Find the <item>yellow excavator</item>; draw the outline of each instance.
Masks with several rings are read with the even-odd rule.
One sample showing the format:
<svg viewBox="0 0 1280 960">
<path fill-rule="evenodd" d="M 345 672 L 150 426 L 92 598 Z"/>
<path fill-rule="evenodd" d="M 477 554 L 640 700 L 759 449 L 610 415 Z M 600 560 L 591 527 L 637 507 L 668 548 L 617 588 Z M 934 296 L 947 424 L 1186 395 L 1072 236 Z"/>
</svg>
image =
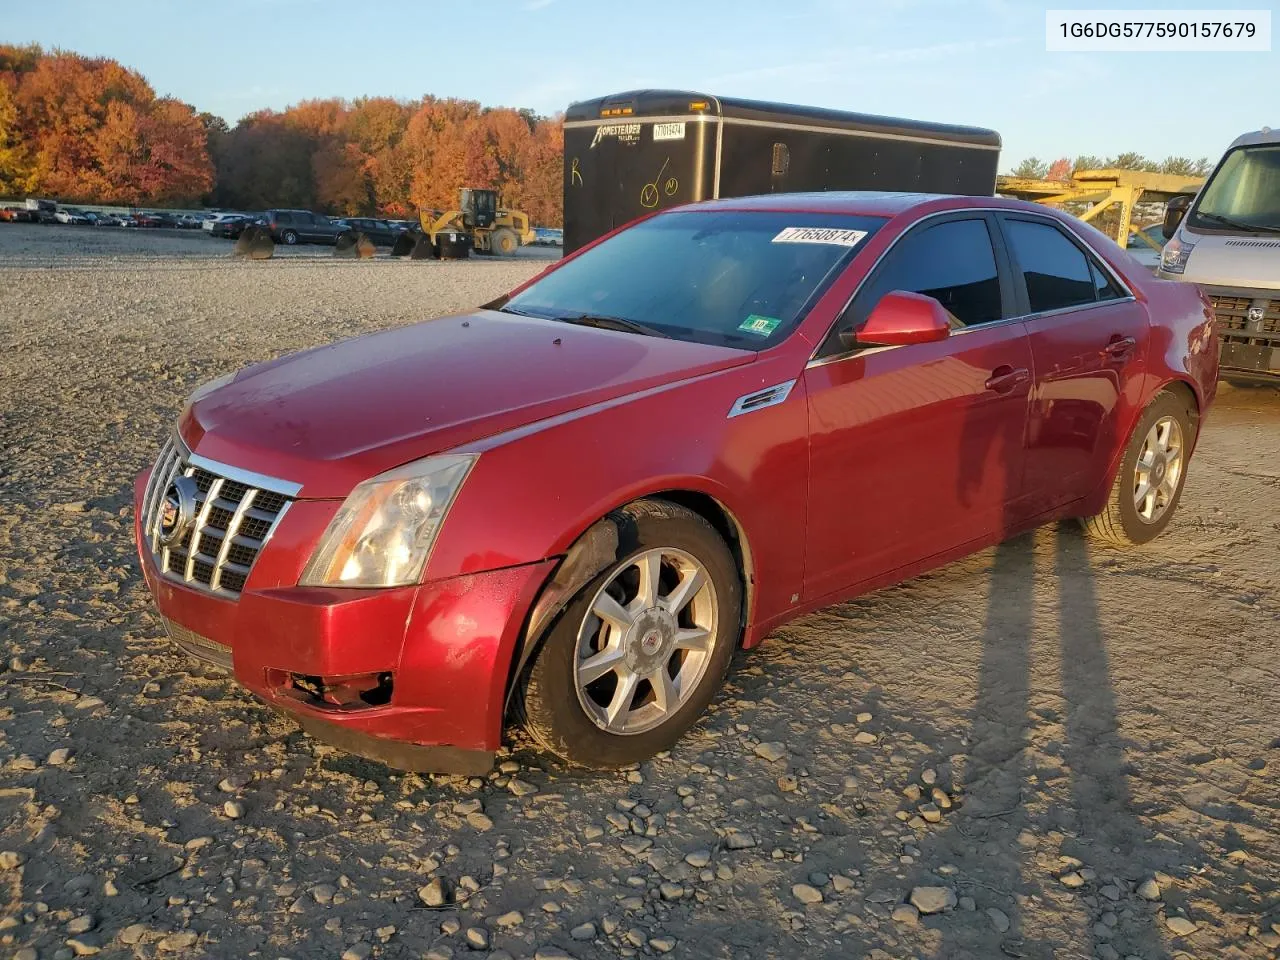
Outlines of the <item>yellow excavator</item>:
<svg viewBox="0 0 1280 960">
<path fill-rule="evenodd" d="M 520 246 L 533 243 L 535 236 L 528 215 L 524 212 L 499 208 L 497 190 L 465 188 L 460 191 L 460 201 L 457 209 L 444 211 L 423 209 L 418 212 L 421 231 L 401 235 L 392 250 L 392 256 L 410 256 L 416 260 L 431 257 L 449 258 L 466 257 L 471 250 L 498 255 L 513 255 Z"/>
</svg>

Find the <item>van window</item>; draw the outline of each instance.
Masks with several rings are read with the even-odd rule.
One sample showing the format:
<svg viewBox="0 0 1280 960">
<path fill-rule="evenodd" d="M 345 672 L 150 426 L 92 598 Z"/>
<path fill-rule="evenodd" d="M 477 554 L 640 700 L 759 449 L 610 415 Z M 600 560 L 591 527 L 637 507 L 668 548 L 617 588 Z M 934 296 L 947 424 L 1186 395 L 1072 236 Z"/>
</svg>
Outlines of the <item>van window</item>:
<svg viewBox="0 0 1280 960">
<path fill-rule="evenodd" d="M 1224 229 L 1255 229 L 1267 232 L 1280 231 L 1280 144 L 1240 147 L 1228 153 L 1196 202 L 1188 222 L 1193 228 Z"/>
</svg>

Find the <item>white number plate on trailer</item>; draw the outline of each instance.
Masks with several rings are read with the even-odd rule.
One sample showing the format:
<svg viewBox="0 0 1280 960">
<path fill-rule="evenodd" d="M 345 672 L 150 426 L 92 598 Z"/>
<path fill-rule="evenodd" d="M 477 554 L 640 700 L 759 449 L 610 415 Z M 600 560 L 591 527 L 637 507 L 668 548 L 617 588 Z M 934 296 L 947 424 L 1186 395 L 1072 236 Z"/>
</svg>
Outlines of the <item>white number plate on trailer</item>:
<svg viewBox="0 0 1280 960">
<path fill-rule="evenodd" d="M 669 122 L 665 123 L 656 123 L 654 126 L 653 137 L 654 141 L 682 140 L 685 136 L 685 122 Z"/>
</svg>

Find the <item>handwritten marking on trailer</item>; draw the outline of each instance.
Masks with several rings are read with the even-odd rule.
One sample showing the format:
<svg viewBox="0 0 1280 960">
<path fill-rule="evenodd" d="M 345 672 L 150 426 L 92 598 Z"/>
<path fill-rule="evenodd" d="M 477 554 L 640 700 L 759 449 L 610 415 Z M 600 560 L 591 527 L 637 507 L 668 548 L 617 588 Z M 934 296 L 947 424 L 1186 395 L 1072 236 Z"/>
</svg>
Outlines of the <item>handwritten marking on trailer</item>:
<svg viewBox="0 0 1280 960">
<path fill-rule="evenodd" d="M 640 201 L 643 208 L 650 209 L 657 207 L 660 199 L 659 186 L 662 181 L 663 175 L 670 161 L 669 155 L 664 161 L 653 181 L 645 184 L 641 190 Z M 673 176 L 667 179 L 663 185 L 663 189 L 667 196 L 674 196 L 679 188 L 678 180 Z"/>
</svg>

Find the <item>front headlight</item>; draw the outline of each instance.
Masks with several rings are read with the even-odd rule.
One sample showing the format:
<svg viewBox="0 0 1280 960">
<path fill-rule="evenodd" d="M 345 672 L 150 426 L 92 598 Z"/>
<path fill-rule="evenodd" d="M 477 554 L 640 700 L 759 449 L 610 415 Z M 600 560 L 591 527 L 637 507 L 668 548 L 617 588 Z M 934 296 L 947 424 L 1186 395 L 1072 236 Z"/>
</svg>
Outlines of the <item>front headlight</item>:
<svg viewBox="0 0 1280 960">
<path fill-rule="evenodd" d="M 476 455 L 443 455 L 417 461 L 367 480 L 353 490 L 329 525 L 299 582 L 305 586 L 387 587 L 418 583 L 439 529 L 453 501 L 475 461 Z"/>
<path fill-rule="evenodd" d="M 1161 271 L 1172 274 L 1183 274 L 1189 257 L 1194 248 L 1195 244 L 1187 241 L 1184 235 L 1180 233 L 1170 239 L 1163 248 L 1161 254 Z"/>
</svg>

